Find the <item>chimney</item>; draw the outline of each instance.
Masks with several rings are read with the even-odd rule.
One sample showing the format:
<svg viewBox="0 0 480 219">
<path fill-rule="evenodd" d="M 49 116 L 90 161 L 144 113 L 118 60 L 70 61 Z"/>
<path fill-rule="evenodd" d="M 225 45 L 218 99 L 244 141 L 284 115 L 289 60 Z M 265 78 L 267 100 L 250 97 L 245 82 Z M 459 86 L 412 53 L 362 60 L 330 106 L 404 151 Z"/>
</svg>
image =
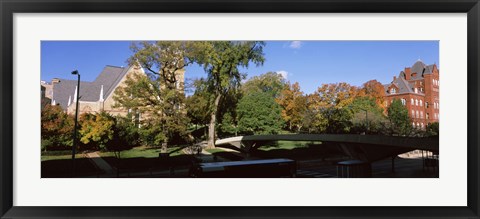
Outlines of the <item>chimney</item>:
<svg viewBox="0 0 480 219">
<path fill-rule="evenodd" d="M 396 79 L 396 76 L 393 76 L 393 81 L 397 80 Z"/>
<path fill-rule="evenodd" d="M 405 78 L 407 81 L 410 80 L 411 74 L 411 68 L 405 68 L 405 77 L 407 78 Z"/>
<path fill-rule="evenodd" d="M 53 84 L 51 85 L 54 85 L 60 82 L 60 79 L 58 78 L 53 78 L 51 83 Z"/>
</svg>

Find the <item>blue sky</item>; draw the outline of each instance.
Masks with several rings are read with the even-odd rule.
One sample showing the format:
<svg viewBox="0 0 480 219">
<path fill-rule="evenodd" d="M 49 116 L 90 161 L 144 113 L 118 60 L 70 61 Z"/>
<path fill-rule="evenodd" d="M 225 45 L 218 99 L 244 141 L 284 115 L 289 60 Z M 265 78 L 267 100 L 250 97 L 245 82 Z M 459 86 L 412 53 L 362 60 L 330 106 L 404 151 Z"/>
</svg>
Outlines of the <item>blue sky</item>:
<svg viewBox="0 0 480 219">
<path fill-rule="evenodd" d="M 358 86 L 369 80 L 375 79 L 383 83 L 388 83 L 406 67 L 410 66 L 419 59 L 428 64 L 436 64 L 440 69 L 439 58 L 439 41 L 267 41 L 264 50 L 266 60 L 263 66 L 252 65 L 247 69 L 241 69 L 250 77 L 262 74 L 270 71 L 281 72 L 291 82 L 298 82 L 305 93 L 313 93 L 321 84 L 328 83 L 344 82 Z M 127 66 L 126 60 L 132 55 L 130 48 L 131 41 L 41 41 L 41 80 L 48 81 L 55 77 L 75 80 L 77 78 L 69 73 L 75 69 L 79 70 L 83 81 L 93 81 L 106 65 Z M 207 76 L 199 65 L 193 65 L 186 68 L 186 78 L 198 78 Z"/>
</svg>

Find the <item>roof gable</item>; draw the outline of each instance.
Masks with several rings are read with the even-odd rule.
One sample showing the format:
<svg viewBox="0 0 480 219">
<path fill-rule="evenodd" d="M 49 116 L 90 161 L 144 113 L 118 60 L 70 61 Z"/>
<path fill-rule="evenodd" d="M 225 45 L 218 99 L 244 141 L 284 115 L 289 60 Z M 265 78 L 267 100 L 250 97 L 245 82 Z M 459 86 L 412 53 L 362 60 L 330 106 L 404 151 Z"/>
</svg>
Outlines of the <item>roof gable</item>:
<svg viewBox="0 0 480 219">
<path fill-rule="evenodd" d="M 99 101 L 102 87 L 103 85 L 104 93 L 104 97 L 107 97 L 114 89 L 123 77 L 128 71 L 131 68 L 129 67 L 106 66 L 93 82 L 80 81 L 80 101 L 94 102 Z M 58 104 L 65 110 L 68 106 L 68 100 L 71 96 L 73 102 L 75 91 L 77 84 L 77 80 L 59 79 L 61 81 L 53 86 L 53 100 Z"/>
</svg>

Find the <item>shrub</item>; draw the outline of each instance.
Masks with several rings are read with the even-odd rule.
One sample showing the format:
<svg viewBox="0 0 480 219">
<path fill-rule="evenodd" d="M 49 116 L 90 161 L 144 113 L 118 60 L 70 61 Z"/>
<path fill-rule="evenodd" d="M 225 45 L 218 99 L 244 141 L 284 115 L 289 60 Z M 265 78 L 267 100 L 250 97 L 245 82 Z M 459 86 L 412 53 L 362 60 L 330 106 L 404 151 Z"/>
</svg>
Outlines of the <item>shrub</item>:
<svg viewBox="0 0 480 219">
<path fill-rule="evenodd" d="M 74 118 L 63 111 L 60 106 L 56 105 L 54 106 L 50 105 L 46 105 L 41 114 L 41 149 L 45 151 L 50 150 L 65 150 L 73 145 L 73 138 Z"/>
</svg>

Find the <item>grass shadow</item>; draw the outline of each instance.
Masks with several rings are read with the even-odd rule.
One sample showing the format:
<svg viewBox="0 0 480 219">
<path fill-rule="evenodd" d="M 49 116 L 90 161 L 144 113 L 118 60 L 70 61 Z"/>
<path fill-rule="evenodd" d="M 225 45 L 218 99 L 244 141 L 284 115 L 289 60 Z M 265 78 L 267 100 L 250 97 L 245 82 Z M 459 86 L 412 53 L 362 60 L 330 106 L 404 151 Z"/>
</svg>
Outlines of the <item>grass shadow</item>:
<svg viewBox="0 0 480 219">
<path fill-rule="evenodd" d="M 43 161 L 41 163 L 41 178 L 61 178 L 80 177 L 97 176 L 105 172 L 96 167 L 89 159 L 85 158 L 75 159 L 75 176 L 72 175 L 72 159 L 51 160 Z"/>
</svg>

